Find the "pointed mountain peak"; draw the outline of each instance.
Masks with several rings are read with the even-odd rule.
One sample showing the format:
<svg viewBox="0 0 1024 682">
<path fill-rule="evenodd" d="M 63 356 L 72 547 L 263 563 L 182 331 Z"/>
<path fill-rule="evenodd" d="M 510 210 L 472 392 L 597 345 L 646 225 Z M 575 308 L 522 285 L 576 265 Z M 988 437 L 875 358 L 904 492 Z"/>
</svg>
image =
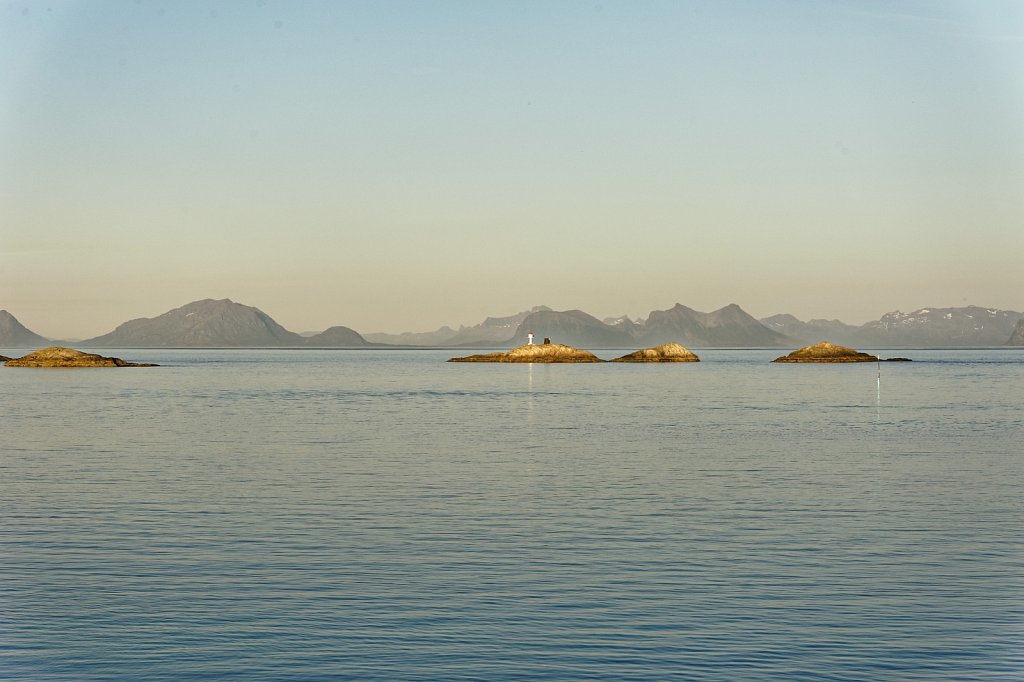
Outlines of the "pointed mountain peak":
<svg viewBox="0 0 1024 682">
<path fill-rule="evenodd" d="M 749 321 L 754 322 L 758 321 L 736 304 L 732 303 L 708 314 L 709 320 Z"/>
</svg>

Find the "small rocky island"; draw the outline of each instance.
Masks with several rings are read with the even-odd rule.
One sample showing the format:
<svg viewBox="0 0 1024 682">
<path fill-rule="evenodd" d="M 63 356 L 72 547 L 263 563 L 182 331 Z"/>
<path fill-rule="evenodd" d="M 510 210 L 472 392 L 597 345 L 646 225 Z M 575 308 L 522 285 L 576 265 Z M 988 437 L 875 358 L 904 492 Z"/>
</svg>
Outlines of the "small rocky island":
<svg viewBox="0 0 1024 682">
<path fill-rule="evenodd" d="M 132 363 L 119 358 L 101 356 L 97 354 L 87 353 L 69 348 L 55 346 L 42 349 L 16 359 L 8 359 L 4 362 L 5 366 L 14 367 L 153 367 L 158 365 L 148 363 Z"/>
<path fill-rule="evenodd" d="M 877 356 L 857 351 L 851 348 L 823 341 L 819 343 L 801 348 L 785 356 L 777 358 L 772 362 L 781 363 L 842 363 L 865 362 L 876 362 L 880 360 Z"/>
<path fill-rule="evenodd" d="M 463 357 L 450 358 L 447 362 L 487 362 L 510 363 L 599 363 L 604 361 L 588 351 L 578 349 L 570 346 L 554 343 L 530 344 L 517 347 L 506 352 L 501 352 Z"/>
<path fill-rule="evenodd" d="M 621 357 L 611 360 L 611 362 L 634 363 L 693 362 L 700 362 L 699 357 L 684 347 L 676 343 L 667 343 L 651 348 L 642 349 Z"/>
</svg>

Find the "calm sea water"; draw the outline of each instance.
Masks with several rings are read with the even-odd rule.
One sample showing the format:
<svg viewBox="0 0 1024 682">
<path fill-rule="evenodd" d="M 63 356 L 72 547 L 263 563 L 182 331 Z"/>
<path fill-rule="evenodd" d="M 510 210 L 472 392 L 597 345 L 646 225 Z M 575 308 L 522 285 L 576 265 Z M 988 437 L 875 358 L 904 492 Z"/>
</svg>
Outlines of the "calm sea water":
<svg viewBox="0 0 1024 682">
<path fill-rule="evenodd" d="M 35 680 L 331 679 L 448 680 L 1021 679 L 1024 675 L 1024 350 L 899 351 L 917 361 L 882 365 L 879 392 L 876 366 L 771 365 L 778 351 L 702 351 L 703 363 L 674 365 L 485 365 L 444 363 L 445 351 L 246 351 L 122 350 L 110 354 L 165 365 L 151 369 L 47 370 L 0 368 L 0 678 Z"/>
</svg>

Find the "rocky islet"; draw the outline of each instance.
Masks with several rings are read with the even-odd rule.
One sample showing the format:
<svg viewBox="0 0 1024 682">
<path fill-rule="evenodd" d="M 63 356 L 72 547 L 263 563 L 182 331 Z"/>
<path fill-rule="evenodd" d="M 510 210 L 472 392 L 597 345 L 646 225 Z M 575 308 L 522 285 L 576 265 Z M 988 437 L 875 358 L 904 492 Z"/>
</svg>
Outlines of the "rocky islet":
<svg viewBox="0 0 1024 682">
<path fill-rule="evenodd" d="M 910 358 L 900 357 L 883 359 L 875 355 L 864 353 L 848 347 L 823 341 L 816 344 L 798 349 L 785 356 L 777 358 L 772 362 L 779 363 L 847 363 L 870 362 L 910 362 Z"/>
<path fill-rule="evenodd" d="M 645 348 L 612 360 L 610 362 L 627 363 L 659 363 L 682 362 L 699 362 L 700 360 L 698 356 L 677 343 L 664 343 L 652 348 Z"/>
<path fill-rule="evenodd" d="M 566 345 L 553 343 L 529 344 L 514 348 L 509 351 L 452 358 L 447 361 L 451 362 L 520 363 L 595 363 L 606 362 L 590 352 Z"/>
<path fill-rule="evenodd" d="M 114 357 L 107 357 L 91 353 L 87 353 L 66 347 L 52 346 L 33 352 L 20 358 L 6 359 L 4 365 L 10 367 L 57 368 L 88 367 L 152 367 L 158 366 L 150 363 L 133 363 Z"/>
</svg>

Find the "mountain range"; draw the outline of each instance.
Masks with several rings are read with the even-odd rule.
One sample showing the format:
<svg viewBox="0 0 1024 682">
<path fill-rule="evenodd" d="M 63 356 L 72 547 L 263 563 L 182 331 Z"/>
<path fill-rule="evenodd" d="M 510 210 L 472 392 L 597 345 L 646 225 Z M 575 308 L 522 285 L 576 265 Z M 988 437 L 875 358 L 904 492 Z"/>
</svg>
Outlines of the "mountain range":
<svg viewBox="0 0 1024 682">
<path fill-rule="evenodd" d="M 363 337 L 350 328 L 337 326 L 310 337 L 304 337 L 287 330 L 258 308 L 240 304 L 227 299 L 217 300 L 205 299 L 174 309 L 156 317 L 131 320 L 120 325 L 110 333 L 75 343 L 76 346 L 99 348 L 195 347 L 364 347 L 370 345 Z M 0 345 L 9 346 L 39 345 L 39 342 L 15 344 L 0 335 Z"/>
<path fill-rule="evenodd" d="M 954 308 L 925 308 L 909 313 L 898 311 L 887 313 L 878 320 L 868 322 L 858 327 L 845 324 L 837 320 L 816 319 L 804 323 L 789 315 L 777 315 L 760 320 L 768 327 L 782 334 L 801 340 L 827 340 L 843 345 L 873 347 L 946 347 L 1024 345 L 1014 334 L 1015 328 L 1024 317 L 1024 313 L 974 306 Z"/>
<path fill-rule="evenodd" d="M 488 317 L 480 324 L 468 327 L 463 325 L 457 330 L 444 326 L 432 332 L 408 332 L 401 334 L 372 333 L 364 335 L 367 341 L 380 344 L 422 346 L 487 346 L 504 343 L 515 336 L 518 328 L 524 319 L 534 313 L 551 311 L 547 306 L 536 306 L 530 310 L 503 317 Z"/>
<path fill-rule="evenodd" d="M 786 347 L 826 340 L 839 344 L 874 348 L 897 347 L 946 347 L 1024 345 L 1024 313 L 975 306 L 921 309 L 910 313 L 892 312 L 859 327 L 836 320 L 814 319 L 806 322 L 784 313 L 757 320 L 734 303 L 707 314 L 678 304 L 667 310 L 652 311 L 646 319 L 615 318 L 600 320 L 580 310 L 556 311 L 542 305 L 510 316 L 486 318 L 481 324 L 456 330 L 446 326 L 432 332 L 361 335 L 349 327 L 337 326 L 307 337 L 287 330 L 260 309 L 227 300 L 204 299 L 154 317 L 129 320 L 107 334 L 75 343 L 83 347 L 291 347 L 352 348 L 397 346 L 496 347 L 523 344 L 531 331 L 538 342 L 549 337 L 553 342 L 592 348 L 633 348 L 675 342 L 690 347 Z M 14 316 L 4 310 L 0 312 L 0 347 L 14 348 L 35 347 L 55 343 L 25 328 Z"/>
</svg>

